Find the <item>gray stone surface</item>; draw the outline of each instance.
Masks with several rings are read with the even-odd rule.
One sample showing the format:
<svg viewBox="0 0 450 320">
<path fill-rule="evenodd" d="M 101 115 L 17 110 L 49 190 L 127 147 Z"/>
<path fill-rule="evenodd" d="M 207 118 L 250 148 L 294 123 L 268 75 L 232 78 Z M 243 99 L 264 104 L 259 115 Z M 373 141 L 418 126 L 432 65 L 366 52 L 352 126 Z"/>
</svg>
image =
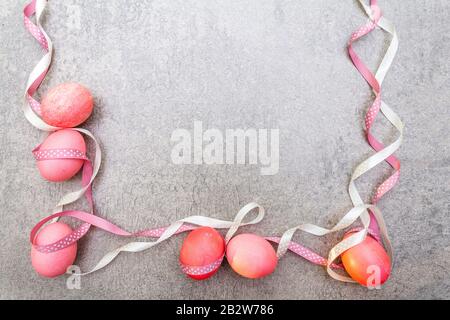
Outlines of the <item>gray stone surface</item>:
<svg viewBox="0 0 450 320">
<path fill-rule="evenodd" d="M 358 163 L 373 153 L 362 135 L 363 116 L 372 98 L 370 90 L 347 57 L 345 46 L 351 32 L 367 20 L 356 1 L 279 0 L 211 1 L 202 0 L 148 1 L 50 1 L 44 24 L 55 45 L 54 63 L 39 93 L 63 81 L 79 81 L 92 89 L 96 102 L 95 114 L 83 126 L 92 131 L 101 142 L 105 159 L 94 187 L 97 213 L 130 230 L 163 225 L 182 217 L 195 214 L 231 219 L 242 205 L 255 199 L 267 208 L 267 218 L 256 227 L 244 228 L 265 235 L 279 235 L 287 228 L 305 220 L 331 227 L 352 205 L 346 190 L 350 174 Z M 258 281 L 245 280 L 236 274 L 225 264 L 214 278 L 203 282 L 188 281 L 179 269 L 177 259 L 182 236 L 176 237 L 157 247 L 140 254 L 122 254 L 110 267 L 82 279 L 82 290 L 66 290 L 64 277 L 51 280 L 41 278 L 33 272 L 29 259 L 28 232 L 37 221 L 49 213 L 61 195 L 78 186 L 78 178 L 63 184 L 48 183 L 40 177 L 30 151 L 46 136 L 28 124 L 20 110 L 23 89 L 28 74 L 42 54 L 38 45 L 23 29 L 21 12 L 23 1 L 8 0 L 0 2 L 1 120 L 1 197 L 0 298 L 55 298 L 59 299 L 100 298 L 160 298 L 343 299 L 450 298 L 449 146 L 450 6 L 447 0 L 379 1 L 382 9 L 398 28 L 400 43 L 398 56 L 384 84 L 384 99 L 406 123 L 405 142 L 398 153 L 403 165 L 401 183 L 379 203 L 388 224 L 395 250 L 395 266 L 390 280 L 381 290 L 369 291 L 356 285 L 340 283 L 329 278 L 324 270 L 290 254 L 281 260 L 275 274 Z M 257 165 L 176 166 L 170 162 L 171 132 L 178 128 L 192 128 L 194 120 L 202 120 L 205 126 L 219 128 L 280 128 L 280 172 L 274 176 L 261 176 Z M 87 270 L 106 252 L 127 241 L 94 229 L 79 245 L 78 264 Z M 387 36 L 379 31 L 358 42 L 356 49 L 373 68 L 378 63 L 387 43 Z M 374 186 L 391 172 L 386 165 L 381 165 L 357 182 L 365 198 L 369 199 Z M 303 234 L 295 238 L 325 254 L 340 235 L 317 238 Z M 397 133 L 381 116 L 375 131 L 386 141 L 393 141 Z M 86 204 L 81 201 L 72 207 L 86 209 Z"/>
</svg>

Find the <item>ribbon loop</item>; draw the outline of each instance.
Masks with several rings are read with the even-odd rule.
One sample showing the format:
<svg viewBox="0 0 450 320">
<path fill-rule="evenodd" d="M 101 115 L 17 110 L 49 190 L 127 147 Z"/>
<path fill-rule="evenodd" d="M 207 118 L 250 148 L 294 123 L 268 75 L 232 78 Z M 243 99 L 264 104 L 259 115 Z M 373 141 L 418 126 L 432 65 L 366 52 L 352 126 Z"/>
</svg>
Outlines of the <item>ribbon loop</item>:
<svg viewBox="0 0 450 320">
<path fill-rule="evenodd" d="M 256 203 L 253 202 L 248 204 L 242 208 L 241 209 L 236 216 L 225 237 L 225 241 L 228 245 L 228 243 L 236 232 L 240 226 L 251 224 L 255 224 L 258 223 L 264 218 L 265 212 L 264 208 Z M 248 223 L 242 223 L 242 221 L 248 213 L 255 209 L 258 209 L 258 215 L 253 220 Z"/>
</svg>

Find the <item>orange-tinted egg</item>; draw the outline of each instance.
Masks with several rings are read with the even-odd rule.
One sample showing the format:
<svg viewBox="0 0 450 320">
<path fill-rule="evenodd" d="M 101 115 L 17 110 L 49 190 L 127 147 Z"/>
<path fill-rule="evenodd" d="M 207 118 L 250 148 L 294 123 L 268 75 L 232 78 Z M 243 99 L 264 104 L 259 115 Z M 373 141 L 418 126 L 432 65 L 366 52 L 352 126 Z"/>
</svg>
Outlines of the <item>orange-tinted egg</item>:
<svg viewBox="0 0 450 320">
<path fill-rule="evenodd" d="M 269 242 L 262 237 L 252 234 L 241 234 L 231 239 L 227 246 L 227 260 L 234 271 L 242 276 L 253 279 L 264 277 L 272 273 L 275 269 L 277 265 L 277 258 L 275 250 Z"/>
<path fill-rule="evenodd" d="M 345 251 L 341 256 L 342 262 L 346 271 L 351 277 L 353 279 L 362 285 L 368 287 L 375 287 L 384 283 L 388 279 L 391 269 L 391 262 L 387 253 L 381 244 L 369 235 L 367 235 L 366 239 L 361 243 Z M 352 233 L 347 233 L 344 238 L 348 237 Z"/>
<path fill-rule="evenodd" d="M 225 243 L 221 234 L 214 229 L 209 227 L 201 227 L 190 232 L 184 241 L 180 253 L 180 257 L 179 259 L 185 273 L 190 277 L 197 280 L 202 280 L 210 277 L 217 272 L 220 265 L 220 263 L 225 251 Z"/>
</svg>

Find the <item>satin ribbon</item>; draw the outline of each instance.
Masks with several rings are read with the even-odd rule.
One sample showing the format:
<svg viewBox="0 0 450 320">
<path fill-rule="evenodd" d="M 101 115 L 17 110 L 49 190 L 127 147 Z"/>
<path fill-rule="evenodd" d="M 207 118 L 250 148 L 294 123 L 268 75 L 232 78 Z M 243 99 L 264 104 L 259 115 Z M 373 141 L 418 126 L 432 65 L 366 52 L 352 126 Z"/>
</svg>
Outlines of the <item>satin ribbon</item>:
<svg viewBox="0 0 450 320">
<path fill-rule="evenodd" d="M 182 272 L 188 275 L 195 276 L 205 275 L 214 271 L 218 269 L 221 265 L 225 256 L 226 255 L 222 255 L 221 257 L 212 263 L 205 266 L 194 266 L 186 265 L 180 262 L 180 265 Z"/>
<path fill-rule="evenodd" d="M 374 102 L 368 110 L 365 117 L 366 135 L 367 140 L 376 153 L 357 166 L 353 173 L 350 181 L 348 190 L 352 201 L 355 206 L 363 204 L 363 202 L 356 187 L 355 180 L 379 164 L 385 161 L 395 170 L 391 176 L 378 186 L 372 199 L 372 203 L 375 204 L 398 182 L 400 170 L 400 162 L 393 154 L 401 145 L 403 137 L 403 124 L 398 116 L 382 101 L 381 94 L 381 85 L 392 63 L 398 48 L 398 38 L 395 28 L 391 22 L 382 16 L 381 11 L 377 4 L 377 0 L 372 0 L 369 6 L 365 4 L 363 0 L 358 0 L 369 17 L 369 21 L 353 33 L 348 44 L 348 50 L 350 58 L 357 69 L 371 87 L 375 96 Z M 355 52 L 353 48 L 353 43 L 373 31 L 378 26 L 392 36 L 390 44 L 377 70 L 375 75 L 372 73 Z M 371 132 L 371 128 L 380 109 L 391 124 L 398 130 L 400 134 L 396 141 L 386 147 L 373 136 Z M 366 212 L 362 218 L 371 220 L 370 227 L 378 234 L 378 227 L 372 213 Z"/>
<path fill-rule="evenodd" d="M 317 236 L 321 236 L 345 229 L 354 223 L 359 218 L 364 226 L 351 235 L 340 242 L 330 250 L 327 261 L 327 271 L 331 277 L 344 282 L 356 282 L 349 277 L 336 273 L 330 266 L 343 252 L 362 242 L 368 233 L 385 246 L 393 265 L 393 253 L 387 230 L 381 212 L 375 205 L 399 180 L 400 161 L 392 154 L 400 147 L 403 136 L 403 124 L 398 116 L 381 100 L 381 84 L 394 59 L 398 46 L 398 38 L 393 24 L 383 16 L 376 0 L 370 0 L 370 6 L 365 4 L 363 0 L 359 0 L 369 18 L 368 22 L 353 33 L 348 44 L 349 55 L 355 66 L 374 91 L 375 98 L 365 117 L 366 133 L 367 140 L 376 153 L 358 165 L 352 174 L 349 184 L 348 191 L 354 206 L 333 228 L 327 229 L 311 224 L 302 224 L 286 231 L 280 239 L 277 253 L 279 257 L 284 255 L 296 231 L 300 230 Z M 392 35 L 390 44 L 374 76 L 355 52 L 352 45 L 357 40 L 371 32 L 378 27 Z M 355 180 L 384 161 L 388 162 L 395 171 L 391 176 L 378 186 L 372 200 L 373 205 L 365 205 L 356 187 Z M 373 136 L 370 130 L 379 111 L 381 110 L 385 116 L 400 133 L 399 139 L 386 147 Z"/>
<path fill-rule="evenodd" d="M 38 42 L 46 53 L 44 55 L 38 63 L 33 69 L 28 78 L 26 86 L 24 104 L 22 105 L 22 109 L 26 118 L 32 125 L 41 130 L 48 131 L 54 131 L 60 129 L 60 128 L 48 125 L 39 117 L 40 111 L 40 103 L 32 97 L 44 79 L 48 71 L 52 61 L 53 49 L 53 45 L 51 40 L 41 25 L 41 21 L 43 13 L 47 4 L 47 0 L 32 0 L 24 9 L 24 23 L 26 28 Z M 36 25 L 30 20 L 34 14 L 36 18 Z"/>
<path fill-rule="evenodd" d="M 322 263 L 316 263 L 326 266 L 328 274 L 336 280 L 347 282 L 356 282 L 348 276 L 339 274 L 335 270 L 335 262 L 343 252 L 357 245 L 363 241 L 368 234 L 374 237 L 374 231 L 369 228 L 370 220 L 362 218 L 369 208 L 373 213 L 374 218 L 378 224 L 381 236 L 391 261 L 393 257 L 393 252 L 385 223 L 380 210 L 375 205 L 361 205 L 353 208 L 344 215 L 335 226 L 330 229 L 325 228 L 309 223 L 305 223 L 289 229 L 285 231 L 279 241 L 279 245 L 277 251 L 277 255 L 280 259 L 286 253 L 292 243 L 292 239 L 295 233 L 299 230 L 317 236 L 322 236 L 347 229 L 360 218 L 364 227 L 351 231 L 356 231 L 333 247 L 329 252 L 328 259 L 323 259 Z"/>
</svg>

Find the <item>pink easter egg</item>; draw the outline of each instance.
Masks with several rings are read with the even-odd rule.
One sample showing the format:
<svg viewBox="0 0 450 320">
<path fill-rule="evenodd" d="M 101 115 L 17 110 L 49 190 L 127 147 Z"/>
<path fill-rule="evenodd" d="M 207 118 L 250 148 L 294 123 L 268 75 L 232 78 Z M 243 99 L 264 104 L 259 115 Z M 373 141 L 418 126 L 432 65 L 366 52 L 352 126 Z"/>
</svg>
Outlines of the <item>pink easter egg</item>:
<svg viewBox="0 0 450 320">
<path fill-rule="evenodd" d="M 44 253 L 39 251 L 32 247 L 31 252 L 31 257 L 32 265 L 36 272 L 42 276 L 52 278 L 64 274 L 69 266 L 73 264 L 75 260 L 77 251 L 77 243 L 73 243 L 73 244 L 61 250 L 49 253 Z M 43 227 L 37 235 L 35 239 L 35 244 L 40 246 L 51 244 L 70 234 L 72 230 L 67 224 L 60 222 L 55 222 Z"/>
<path fill-rule="evenodd" d="M 89 90 L 83 86 L 77 83 L 63 83 L 49 90 L 43 98 L 41 102 L 41 114 L 42 118 L 47 124 L 58 127 L 66 128 L 75 127 L 84 122 L 90 115 L 93 109 L 93 98 Z"/>
<path fill-rule="evenodd" d="M 74 176 L 79 171 L 85 161 L 81 159 L 53 159 L 51 160 L 41 160 L 37 161 L 37 165 L 40 172 L 41 176 L 47 180 L 55 182 L 59 182 L 67 180 Z M 75 149 L 86 153 L 86 145 L 83 136 L 77 131 L 70 129 L 63 129 L 52 133 L 48 136 L 40 146 L 40 150 L 59 149 Z"/>
<path fill-rule="evenodd" d="M 231 239 L 227 246 L 226 254 L 228 262 L 234 271 L 242 276 L 253 279 L 260 278 L 269 275 L 275 270 L 278 261 L 275 250 L 269 242 L 262 237 L 252 234 L 241 234 Z"/>
<path fill-rule="evenodd" d="M 225 241 L 219 232 L 210 227 L 201 227 L 192 231 L 191 231 L 184 241 L 180 253 L 179 261 L 183 266 L 196 268 L 209 266 L 223 257 L 225 250 Z M 220 265 L 208 272 L 201 272 L 201 274 L 187 273 L 188 276 L 194 279 L 199 280 L 207 279 L 216 273 Z"/>
<path fill-rule="evenodd" d="M 369 235 L 359 244 L 345 251 L 341 256 L 342 262 L 346 271 L 351 277 L 353 279 L 364 286 L 375 286 L 383 284 L 389 277 L 391 270 L 391 262 L 388 254 L 381 244 Z M 348 233 L 343 237 L 346 238 L 352 234 Z"/>
</svg>

